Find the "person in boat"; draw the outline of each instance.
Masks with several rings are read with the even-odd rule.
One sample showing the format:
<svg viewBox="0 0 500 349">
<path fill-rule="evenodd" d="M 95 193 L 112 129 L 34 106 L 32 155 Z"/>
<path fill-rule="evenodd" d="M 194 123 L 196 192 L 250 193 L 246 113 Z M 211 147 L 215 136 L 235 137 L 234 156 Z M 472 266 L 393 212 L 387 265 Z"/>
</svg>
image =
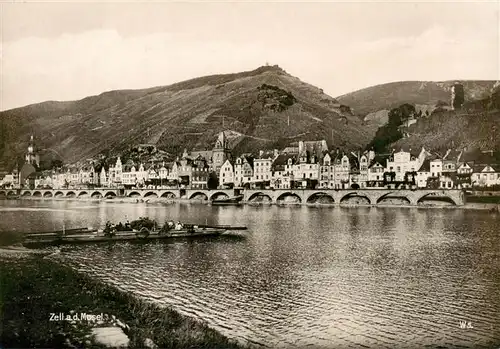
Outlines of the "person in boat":
<svg viewBox="0 0 500 349">
<path fill-rule="evenodd" d="M 183 229 L 183 225 L 179 222 L 181 221 L 178 221 L 175 227 L 175 230 L 181 230 Z"/>
<path fill-rule="evenodd" d="M 127 218 L 125 225 L 124 224 L 125 230 L 132 230 L 129 220 Z"/>
<path fill-rule="evenodd" d="M 169 230 L 173 229 L 175 225 L 173 221 L 168 221 L 166 224 L 166 228 Z"/>
</svg>

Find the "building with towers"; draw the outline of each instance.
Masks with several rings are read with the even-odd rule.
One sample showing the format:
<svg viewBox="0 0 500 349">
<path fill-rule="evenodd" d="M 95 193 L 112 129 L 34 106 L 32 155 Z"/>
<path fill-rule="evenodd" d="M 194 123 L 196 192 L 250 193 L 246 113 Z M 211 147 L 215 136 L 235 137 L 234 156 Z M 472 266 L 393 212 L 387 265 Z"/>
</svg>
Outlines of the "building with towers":
<svg viewBox="0 0 500 349">
<path fill-rule="evenodd" d="M 36 148 L 33 135 L 31 135 L 26 154 L 25 155 L 25 162 L 22 166 L 19 173 L 19 186 L 21 187 L 25 186 L 30 187 L 34 186 L 34 178 L 39 167 L 40 160 Z"/>
<path fill-rule="evenodd" d="M 213 170 L 217 173 L 219 173 L 220 169 L 227 160 L 231 160 L 231 152 L 228 143 L 227 138 L 223 130 L 219 135 L 212 152 L 212 164 Z"/>
<path fill-rule="evenodd" d="M 34 142 L 34 138 L 31 134 L 28 147 L 28 151 L 25 155 L 25 163 L 33 165 L 35 167 L 39 167 L 40 161 L 39 155 L 37 154 Z"/>
</svg>

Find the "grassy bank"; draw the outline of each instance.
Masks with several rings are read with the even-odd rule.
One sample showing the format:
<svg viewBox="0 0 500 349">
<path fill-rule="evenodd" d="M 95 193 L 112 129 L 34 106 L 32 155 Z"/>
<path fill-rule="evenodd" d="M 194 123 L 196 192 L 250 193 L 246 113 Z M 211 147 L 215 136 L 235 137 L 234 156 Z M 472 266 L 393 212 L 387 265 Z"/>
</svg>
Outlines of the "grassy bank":
<svg viewBox="0 0 500 349">
<path fill-rule="evenodd" d="M 469 203 L 483 203 L 500 204 L 500 196 L 467 196 L 466 200 L 468 204 Z"/>
<path fill-rule="evenodd" d="M 130 340 L 129 347 L 136 348 L 144 347 L 146 339 L 152 340 L 159 348 L 243 348 L 202 323 L 181 315 L 174 311 L 139 300 L 126 293 L 76 272 L 70 268 L 50 261 L 39 256 L 29 256 L 22 258 L 0 257 L 0 348 L 31 348 L 35 347 L 52 348 L 99 347 L 91 334 L 92 328 L 112 326 L 119 323 Z M 51 313 L 76 314 L 84 313 L 91 314 L 104 314 L 105 321 L 50 321 Z"/>
</svg>

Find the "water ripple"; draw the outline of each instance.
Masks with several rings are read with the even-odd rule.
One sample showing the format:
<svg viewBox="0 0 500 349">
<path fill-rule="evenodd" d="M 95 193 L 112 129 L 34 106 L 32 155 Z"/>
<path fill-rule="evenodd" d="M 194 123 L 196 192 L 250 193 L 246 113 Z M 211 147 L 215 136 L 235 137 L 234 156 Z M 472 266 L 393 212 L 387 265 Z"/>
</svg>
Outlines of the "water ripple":
<svg viewBox="0 0 500 349">
<path fill-rule="evenodd" d="M 198 222 L 246 225 L 250 228 L 245 238 L 237 241 L 220 239 L 139 245 L 126 243 L 100 247 L 82 246 L 65 249 L 58 258 L 82 271 L 139 296 L 201 320 L 230 337 L 260 347 L 285 348 L 338 348 L 489 347 L 500 344 L 500 300 L 497 293 L 500 288 L 500 237 L 493 217 L 482 212 L 425 210 L 352 208 L 316 209 L 305 207 L 286 208 L 268 207 L 220 208 L 200 205 L 194 206 L 173 205 L 151 208 L 125 204 L 96 206 L 99 219 L 91 208 L 78 212 L 77 221 L 92 224 L 127 214 L 130 220 L 136 214 Z M 460 329 L 460 321 L 471 322 L 473 329 Z M 74 209 L 56 204 L 55 209 Z"/>
</svg>

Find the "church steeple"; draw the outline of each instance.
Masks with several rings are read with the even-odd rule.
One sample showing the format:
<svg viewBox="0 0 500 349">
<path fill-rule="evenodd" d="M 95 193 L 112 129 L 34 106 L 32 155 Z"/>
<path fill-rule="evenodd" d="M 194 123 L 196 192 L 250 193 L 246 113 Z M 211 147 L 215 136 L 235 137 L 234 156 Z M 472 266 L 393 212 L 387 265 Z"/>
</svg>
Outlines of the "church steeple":
<svg viewBox="0 0 500 349">
<path fill-rule="evenodd" d="M 220 132 L 214 148 L 212 152 L 212 158 L 213 168 L 217 171 L 219 170 L 226 160 L 226 159 L 231 158 L 231 155 L 226 137 L 223 130 L 223 132 Z"/>
<path fill-rule="evenodd" d="M 25 159 L 26 163 L 30 164 L 37 167 L 39 164 L 39 157 L 36 153 L 36 150 L 34 142 L 34 138 L 33 134 L 31 134 L 29 143 L 26 155 L 25 154 Z"/>
<path fill-rule="evenodd" d="M 223 131 L 221 132 L 220 132 L 217 140 L 215 145 L 215 149 L 226 149 L 227 147 L 227 142 L 226 137 L 224 133 L 224 131 Z"/>
</svg>

